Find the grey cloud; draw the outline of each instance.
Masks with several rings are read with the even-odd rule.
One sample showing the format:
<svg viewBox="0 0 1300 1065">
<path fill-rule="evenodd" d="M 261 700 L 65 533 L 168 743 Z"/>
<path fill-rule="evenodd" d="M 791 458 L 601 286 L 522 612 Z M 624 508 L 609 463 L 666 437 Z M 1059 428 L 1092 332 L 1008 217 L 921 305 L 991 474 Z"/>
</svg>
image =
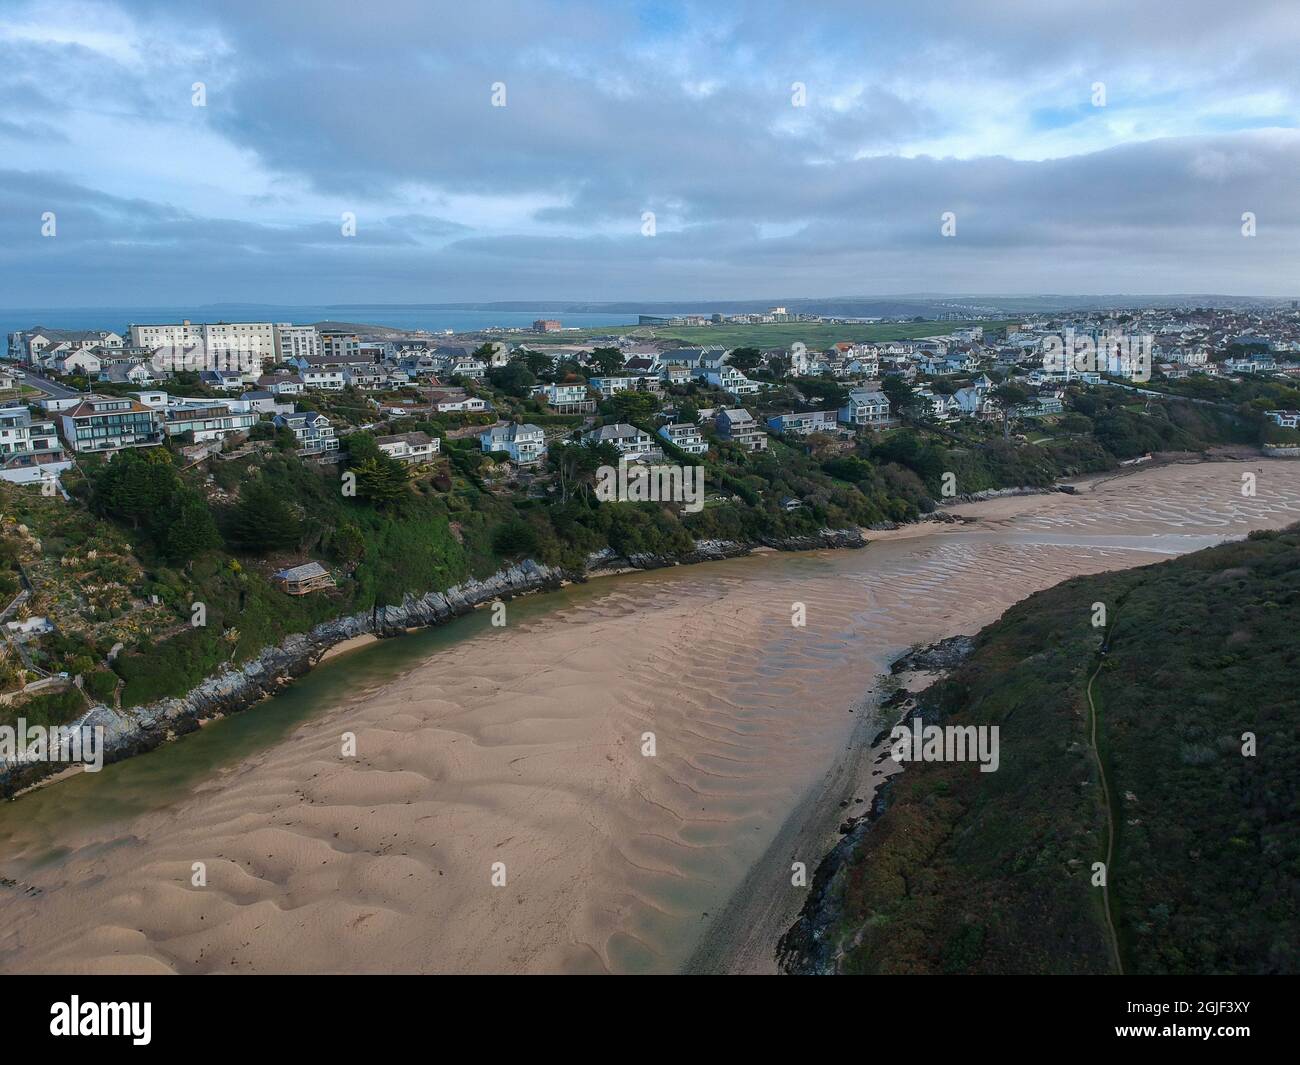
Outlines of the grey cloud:
<svg viewBox="0 0 1300 1065">
<path fill-rule="evenodd" d="M 644 9 L 596 3 L 431 4 L 399 0 L 359 7 L 337 0 L 313 4 L 309 19 L 294 5 L 237 0 L 184 6 L 148 0 L 126 5 L 150 40 L 214 41 L 210 56 L 133 68 L 94 59 L 53 78 L 73 46 L 0 47 L 0 136 L 19 146 L 0 178 L 0 257 L 12 303 L 44 304 L 62 292 L 190 300 L 285 299 L 673 298 L 942 290 L 1212 290 L 1282 294 L 1294 285 L 1300 207 L 1293 192 L 1300 142 L 1295 129 L 1145 140 L 1055 159 L 903 157 L 898 146 L 962 133 L 960 121 L 917 90 L 959 77 L 994 86 L 1055 74 L 1107 78 L 1119 114 L 1131 86 L 1164 70 L 1202 102 L 1232 90 L 1276 95 L 1294 128 L 1300 27 L 1285 3 L 1041 3 L 1017 0 L 965 6 L 922 0 L 865 13 L 862 3 L 687 5 L 658 20 Z M 213 217 L 150 200 L 112 197 L 44 167 L 40 148 L 61 135 L 61 122 L 101 106 L 146 122 L 201 120 L 264 165 L 276 190 L 249 202 L 247 217 Z M 528 233 L 480 232 L 439 205 L 458 195 L 541 200 Z M 340 238 L 337 216 L 303 221 L 296 182 L 358 211 L 358 237 Z M 188 84 L 209 77 L 209 108 L 199 117 L 188 109 Z M 39 238 L 39 213 L 59 211 L 58 240 Z M 790 107 L 790 82 L 808 82 L 810 106 Z M 639 236 L 641 211 L 658 213 L 658 236 Z M 958 237 L 939 236 L 940 212 L 957 213 Z M 1240 237 L 1241 212 L 1258 214 L 1259 237 Z M 490 85 L 506 82 L 508 107 L 490 106 Z"/>
</svg>

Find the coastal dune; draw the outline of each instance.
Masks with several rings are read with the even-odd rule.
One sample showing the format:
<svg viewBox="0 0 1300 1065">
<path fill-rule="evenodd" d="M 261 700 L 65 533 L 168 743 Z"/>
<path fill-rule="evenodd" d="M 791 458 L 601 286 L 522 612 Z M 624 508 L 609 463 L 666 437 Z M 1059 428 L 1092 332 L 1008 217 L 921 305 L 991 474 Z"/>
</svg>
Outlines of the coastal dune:
<svg viewBox="0 0 1300 1065">
<path fill-rule="evenodd" d="M 980 628 L 1022 597 L 1075 575 L 1148 563 L 1228 537 L 1300 521 L 1300 463 L 1264 462 L 1254 497 L 1241 495 L 1241 475 L 1262 463 L 1174 465 L 1082 485 L 1080 493 L 1003 498 L 952 508 L 974 523 L 913 525 L 860 551 L 771 554 L 602 580 L 566 593 L 553 610 L 508 606 L 507 623 L 436 651 L 399 676 L 326 706 L 284 740 L 201 784 L 160 810 L 119 823 L 59 826 L 54 859 L 13 852 L 0 855 L 0 872 L 40 892 L 0 891 L 0 969 L 11 972 L 663 972 L 683 969 L 771 971 L 774 940 L 800 907 L 807 889 L 790 882 L 793 861 L 812 868 L 833 842 L 842 804 L 859 814 L 870 797 L 870 771 L 857 772 L 863 734 L 876 730 L 872 688 L 892 658 L 909 646 Z M 111 794 L 115 766 L 93 784 Z M 343 753 L 346 734 L 355 736 L 355 757 Z M 195 886 L 195 863 L 202 863 L 207 884 Z M 801 603 L 807 625 L 791 625 Z"/>
</svg>

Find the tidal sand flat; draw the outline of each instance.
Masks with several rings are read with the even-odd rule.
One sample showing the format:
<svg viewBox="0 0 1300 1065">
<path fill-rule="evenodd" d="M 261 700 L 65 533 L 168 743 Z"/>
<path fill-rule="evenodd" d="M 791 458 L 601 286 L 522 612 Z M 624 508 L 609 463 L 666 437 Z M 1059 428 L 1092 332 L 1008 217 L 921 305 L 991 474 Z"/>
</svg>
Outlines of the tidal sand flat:
<svg viewBox="0 0 1300 1065">
<path fill-rule="evenodd" d="M 838 800 L 866 797 L 853 768 L 877 676 L 906 647 L 981 628 L 1022 597 L 1075 575 L 1135 565 L 1300 519 L 1300 462 L 1175 465 L 1084 486 L 1079 495 L 1028 496 L 957 507 L 974 525 L 935 525 L 855 551 L 761 556 L 614 578 L 509 605 L 505 628 L 479 624 L 464 639 L 446 640 L 393 675 L 350 687 L 344 679 L 389 650 L 385 644 L 359 649 L 324 666 L 338 682 L 315 686 L 313 702 L 283 734 L 145 810 L 114 818 L 79 818 L 58 791 L 79 786 L 79 802 L 109 808 L 131 762 L 27 795 L 0 811 L 0 874 L 20 886 L 0 889 L 0 969 L 14 972 L 665 972 L 683 968 L 771 970 L 771 947 L 803 901 L 804 889 L 790 884 L 792 859 L 813 866 L 833 840 Z M 135 760 L 181 758 L 189 738 Z M 1243 472 L 1257 473 L 1256 495 L 1242 496 Z M 709 937 L 720 920 L 738 932 Z"/>
</svg>

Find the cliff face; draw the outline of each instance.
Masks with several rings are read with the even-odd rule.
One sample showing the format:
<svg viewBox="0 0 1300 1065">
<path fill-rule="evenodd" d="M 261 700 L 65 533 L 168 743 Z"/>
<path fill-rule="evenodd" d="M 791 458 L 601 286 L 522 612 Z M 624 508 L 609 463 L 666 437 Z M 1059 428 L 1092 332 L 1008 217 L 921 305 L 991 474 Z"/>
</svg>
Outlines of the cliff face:
<svg viewBox="0 0 1300 1065">
<path fill-rule="evenodd" d="M 472 579 L 446 590 L 408 597 L 400 604 L 333 619 L 263 650 L 257 657 L 206 679 L 185 695 L 123 710 L 102 706 L 90 711 L 83 724 L 104 729 L 104 755 L 106 763 L 151 750 L 171 738 L 197 729 L 200 721 L 247 709 L 313 668 L 329 648 L 360 635 L 397 636 L 412 628 L 440 624 L 469 612 L 480 604 L 560 587 L 566 581 L 582 581 L 601 572 L 657 568 L 716 560 L 748 554 L 755 546 L 731 541 L 701 541 L 685 556 L 636 555 L 622 558 L 610 549 L 590 556 L 582 572 L 575 573 L 527 560 L 479 580 Z M 866 546 L 858 530 L 823 530 L 818 537 L 804 537 L 762 545 L 784 550 L 806 550 Z M 6 797 L 68 767 L 62 763 L 40 763 L 0 770 L 0 796 Z"/>
</svg>

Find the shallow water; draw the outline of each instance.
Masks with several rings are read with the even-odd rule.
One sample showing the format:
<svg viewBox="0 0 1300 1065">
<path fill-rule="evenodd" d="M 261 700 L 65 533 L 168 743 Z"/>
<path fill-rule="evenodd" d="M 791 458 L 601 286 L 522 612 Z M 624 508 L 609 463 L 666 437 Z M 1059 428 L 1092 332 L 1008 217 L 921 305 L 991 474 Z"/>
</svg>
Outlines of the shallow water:
<svg viewBox="0 0 1300 1065">
<path fill-rule="evenodd" d="M 812 869 L 820 853 L 766 855 L 788 815 L 845 752 L 878 672 L 902 649 L 987 625 L 1015 600 L 1074 575 L 1142 564 L 1300 518 L 1300 464 L 1273 463 L 1253 499 L 1240 497 L 1238 463 L 1145 471 L 1078 496 L 1043 496 L 959 508 L 983 516 L 979 525 L 938 527 L 927 535 L 878 541 L 862 551 L 760 556 L 613 578 L 513 602 L 503 630 L 483 610 L 446 626 L 369 646 L 327 662 L 273 699 L 143 756 L 38 790 L 0 808 L 0 874 L 20 882 L 0 892 L 0 968 L 11 971 L 673 971 L 681 966 L 756 862 L 804 859 Z M 340 759 L 337 738 L 345 729 L 359 736 L 361 758 Z M 487 869 L 497 859 L 511 870 L 507 890 L 489 887 Z M 202 891 L 188 883 L 192 860 L 207 862 L 210 880 Z M 647 731 L 657 739 L 653 758 L 637 750 Z M 790 624 L 795 603 L 805 604 L 806 626 Z"/>
</svg>

